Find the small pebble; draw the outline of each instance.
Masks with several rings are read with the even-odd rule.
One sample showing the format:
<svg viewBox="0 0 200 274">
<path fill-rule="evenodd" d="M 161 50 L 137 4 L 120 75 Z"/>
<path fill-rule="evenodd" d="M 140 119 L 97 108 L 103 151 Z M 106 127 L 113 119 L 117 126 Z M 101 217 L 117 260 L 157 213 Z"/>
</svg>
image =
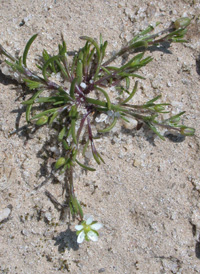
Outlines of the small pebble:
<svg viewBox="0 0 200 274">
<path fill-rule="evenodd" d="M 28 236 L 28 231 L 24 229 L 21 231 L 21 233 L 22 235 L 27 236 Z"/>
<path fill-rule="evenodd" d="M 167 82 L 167 86 L 170 87 L 172 86 L 172 84 L 169 80 L 169 82 Z"/>
<path fill-rule="evenodd" d="M 9 207 L 8 207 L 4 209 L 0 210 L 0 223 L 7 219 L 10 215 L 11 213 L 11 208 L 12 210 L 11 206 Z"/>
<path fill-rule="evenodd" d="M 140 167 L 141 166 L 141 162 L 138 160 L 134 160 L 133 165 L 135 167 Z"/>
<path fill-rule="evenodd" d="M 47 222 L 51 222 L 52 218 L 52 216 L 50 212 L 46 212 L 44 215 L 45 218 Z"/>
<path fill-rule="evenodd" d="M 83 82 L 81 82 L 80 86 L 84 89 L 88 86 Z"/>
<path fill-rule="evenodd" d="M 102 268 L 98 270 L 98 273 L 102 273 L 105 272 L 105 268 Z"/>
<path fill-rule="evenodd" d="M 127 129 L 131 130 L 137 127 L 138 123 L 137 120 L 133 119 L 129 119 L 129 122 L 127 122 L 123 121 L 122 124 L 123 122 L 123 127 Z"/>
</svg>

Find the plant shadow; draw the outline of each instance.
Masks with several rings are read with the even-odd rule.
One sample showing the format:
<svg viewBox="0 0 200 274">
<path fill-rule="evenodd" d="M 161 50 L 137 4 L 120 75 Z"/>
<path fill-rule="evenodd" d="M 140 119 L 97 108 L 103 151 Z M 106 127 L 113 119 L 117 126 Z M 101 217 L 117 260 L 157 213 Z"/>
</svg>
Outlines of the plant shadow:
<svg viewBox="0 0 200 274">
<path fill-rule="evenodd" d="M 199 76 L 200 74 L 200 54 L 196 60 L 196 71 Z"/>
<path fill-rule="evenodd" d="M 195 253 L 197 258 L 200 259 L 200 242 L 197 242 L 195 246 Z"/>
<path fill-rule="evenodd" d="M 17 87 L 18 83 L 18 82 L 10 77 L 6 75 L 4 75 L 1 71 L 0 69 L 0 83 L 6 86 L 9 85 L 16 85 Z"/>
<path fill-rule="evenodd" d="M 68 250 L 73 249 L 73 250 L 76 251 L 79 249 L 79 246 L 77 242 L 77 237 L 76 232 L 71 230 L 69 225 L 67 229 L 67 230 L 63 232 L 62 232 L 57 236 L 52 239 L 55 241 L 55 246 L 58 246 L 58 249 L 59 253 L 64 253 L 67 248 Z"/>
</svg>

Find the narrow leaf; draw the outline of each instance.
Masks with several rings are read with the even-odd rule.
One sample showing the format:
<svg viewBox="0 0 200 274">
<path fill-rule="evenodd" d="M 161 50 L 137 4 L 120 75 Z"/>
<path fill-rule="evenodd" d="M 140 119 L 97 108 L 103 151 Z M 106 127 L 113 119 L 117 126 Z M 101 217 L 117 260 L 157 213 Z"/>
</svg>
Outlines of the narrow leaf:
<svg viewBox="0 0 200 274">
<path fill-rule="evenodd" d="M 109 127 L 108 125 L 108 127 L 101 130 L 98 130 L 98 132 L 103 133 L 109 132 L 116 124 L 117 120 L 117 117 L 114 117 L 114 119 L 112 123 L 111 123 Z"/>
<path fill-rule="evenodd" d="M 75 161 L 83 168 L 90 171 L 96 171 L 96 169 L 89 167 L 81 163 L 76 159 Z"/>
<path fill-rule="evenodd" d="M 47 69 L 49 65 L 53 62 L 57 60 L 58 62 L 59 60 L 59 56 L 54 56 L 50 58 L 45 62 L 44 66 L 43 64 L 42 72 L 43 76 L 46 82 L 47 81 L 48 81 L 46 74 Z"/>
<path fill-rule="evenodd" d="M 60 141 L 63 139 L 66 133 L 66 129 L 65 125 L 59 133 L 58 138 L 59 142 Z"/>
<path fill-rule="evenodd" d="M 32 117 L 31 120 L 33 120 L 41 117 L 47 114 L 50 114 L 55 112 L 60 108 L 54 108 L 52 109 L 46 110 Z"/>
<path fill-rule="evenodd" d="M 27 66 L 26 63 L 27 55 L 31 45 L 38 35 L 39 34 L 36 34 L 31 37 L 26 45 L 23 55 L 23 63 L 25 67 Z"/>
<path fill-rule="evenodd" d="M 132 98 L 135 94 L 137 90 L 138 82 L 136 82 L 132 92 L 131 93 L 121 104 L 125 104 L 132 99 Z"/>
<path fill-rule="evenodd" d="M 30 120 L 30 114 L 32 107 L 33 103 L 32 103 L 28 105 L 26 109 L 26 118 L 27 124 Z M 34 102 L 34 101 L 43 91 L 44 90 L 39 90 L 32 96 L 31 100 L 29 100 L 26 102 L 30 101 Z M 23 103 L 25 103 L 24 101 Z"/>
<path fill-rule="evenodd" d="M 102 92 L 106 99 L 107 103 L 108 110 L 112 109 L 111 108 L 111 102 L 109 97 L 106 91 L 101 88 L 97 86 L 94 87 L 101 92 Z"/>
<path fill-rule="evenodd" d="M 29 88 L 31 90 L 38 89 L 41 85 L 41 83 L 31 80 L 27 78 L 25 78 L 23 79 L 26 84 Z"/>
</svg>

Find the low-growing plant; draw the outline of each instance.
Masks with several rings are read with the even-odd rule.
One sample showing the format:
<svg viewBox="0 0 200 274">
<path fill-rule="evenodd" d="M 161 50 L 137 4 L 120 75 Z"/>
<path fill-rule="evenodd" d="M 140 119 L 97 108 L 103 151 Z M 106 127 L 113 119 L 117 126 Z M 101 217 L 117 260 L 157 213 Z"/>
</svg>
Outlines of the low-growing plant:
<svg viewBox="0 0 200 274">
<path fill-rule="evenodd" d="M 62 42 L 58 47 L 58 53 L 54 56 L 43 49 L 41 61 L 37 65 L 38 73 L 31 71 L 27 66 L 27 56 L 31 45 L 38 35 L 33 35 L 27 44 L 22 56 L 18 58 L 14 57 L 0 45 L 0 53 L 6 57 L 5 62 L 26 85 L 32 93 L 32 97 L 22 103 L 26 108 L 26 123 L 41 126 L 48 124 L 51 128 L 57 122 L 57 140 L 62 146 L 64 153 L 56 160 L 55 169 L 65 172 L 66 188 L 66 201 L 64 207 L 68 206 L 73 218 L 77 218 L 81 223 L 76 226 L 79 244 L 85 239 L 95 241 L 99 238 L 97 230 L 103 226 L 96 222 L 90 217 L 85 221 L 82 208 L 74 192 L 73 172 L 76 164 L 89 171 L 96 170 L 80 161 L 80 154 L 84 154 L 90 148 L 94 159 L 98 165 L 104 161 L 95 144 L 95 138 L 101 138 L 102 134 L 106 133 L 112 130 L 120 119 L 128 123 L 133 118 L 137 123 L 137 130 L 144 124 L 164 141 L 164 135 L 160 133 L 159 128 L 175 131 L 184 136 L 190 136 L 194 135 L 195 130 L 180 123 L 180 119 L 184 112 L 165 118 L 164 117 L 169 111 L 170 103 L 159 103 L 160 95 L 138 106 L 131 103 L 132 99 L 137 91 L 139 81 L 135 81 L 133 89 L 129 92 L 132 79 L 146 79 L 137 72 L 151 62 L 154 58 L 145 55 L 152 46 L 156 47 L 166 43 L 170 44 L 174 42 L 182 43 L 187 42 L 184 38 L 187 31 L 187 27 L 190 23 L 190 18 L 180 18 L 170 25 L 170 27 L 157 33 L 151 34 L 159 23 L 154 26 L 150 25 L 144 30 L 135 36 L 115 54 L 105 61 L 107 41 L 104 42 L 101 34 L 99 42 L 87 36 L 80 37 L 81 40 L 85 41 L 85 45 L 72 55 L 67 50 L 66 43 L 62 35 Z M 118 57 L 130 57 L 120 66 L 111 65 Z M 59 84 L 52 80 L 58 72 L 61 76 Z M 102 128 L 99 128 L 98 119 L 105 122 Z M 115 93 L 111 96 L 109 90 L 115 86 Z M 92 134 L 96 127 L 98 134 Z M 40 108 L 32 108 L 37 105 Z"/>
</svg>

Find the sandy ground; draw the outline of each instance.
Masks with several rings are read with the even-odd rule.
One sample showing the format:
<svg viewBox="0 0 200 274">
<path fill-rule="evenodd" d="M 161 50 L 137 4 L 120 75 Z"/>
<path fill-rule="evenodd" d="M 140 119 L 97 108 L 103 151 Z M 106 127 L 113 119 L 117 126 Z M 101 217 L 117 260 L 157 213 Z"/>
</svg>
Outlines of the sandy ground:
<svg viewBox="0 0 200 274">
<path fill-rule="evenodd" d="M 27 141 L 23 130 L 14 135 L 9 135 L 17 126 L 22 127 L 25 123 L 24 108 L 21 104 L 25 91 L 20 86 L 0 74 L 0 212 L 10 205 L 11 213 L 8 219 L 0 224 L 0 273 L 46 274 L 55 273 L 89 274 L 106 273 L 116 274 L 151 273 L 200 273 L 200 169 L 199 139 L 200 133 L 200 56 L 200 0 L 160 1 L 133 1 L 95 0 L 91 1 L 71 0 L 44 1 L 0 0 L 0 43 L 12 53 L 21 52 L 27 41 L 34 34 L 39 32 L 39 37 L 34 44 L 30 54 L 29 65 L 33 67 L 34 58 L 45 48 L 50 52 L 55 52 L 60 41 L 60 32 L 64 34 L 69 50 L 77 49 L 84 44 L 79 38 L 82 34 L 98 38 L 100 33 L 109 43 L 109 52 L 117 50 L 134 33 L 152 23 L 161 21 L 165 27 L 168 22 L 182 16 L 194 18 L 188 34 L 189 43 L 184 45 L 174 44 L 166 54 L 159 50 L 152 52 L 154 59 L 143 71 L 144 76 L 148 79 L 139 83 L 138 100 L 143 102 L 162 92 L 163 100 L 172 103 L 175 112 L 187 110 L 183 120 L 186 124 L 196 128 L 196 136 L 187 138 L 182 142 L 162 141 L 143 129 L 128 131 L 121 129 L 113 136 L 105 136 L 97 145 L 104 158 L 106 164 L 97 167 L 96 172 L 87 173 L 77 170 L 75 181 L 77 195 L 84 206 L 85 213 L 91 214 L 105 226 L 100 232 L 100 240 L 96 243 L 77 244 L 74 223 L 68 227 L 66 223 L 59 221 L 60 214 L 44 193 L 46 189 L 62 202 L 62 183 L 50 176 L 49 170 L 45 166 L 44 143 L 50 146 L 47 128 L 43 127 Z M 46 180 L 46 184 L 40 188 L 35 188 Z"/>
</svg>

